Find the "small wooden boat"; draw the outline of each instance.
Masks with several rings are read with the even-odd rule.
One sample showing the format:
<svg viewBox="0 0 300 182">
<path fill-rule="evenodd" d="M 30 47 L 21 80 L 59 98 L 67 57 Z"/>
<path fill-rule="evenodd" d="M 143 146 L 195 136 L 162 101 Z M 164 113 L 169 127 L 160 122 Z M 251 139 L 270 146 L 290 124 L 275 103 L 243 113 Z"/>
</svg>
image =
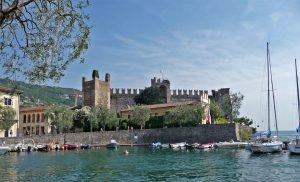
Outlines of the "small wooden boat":
<svg viewBox="0 0 300 182">
<path fill-rule="evenodd" d="M 182 142 L 178 143 L 170 144 L 170 147 L 173 149 L 185 149 L 186 148 L 186 144 L 188 143 L 185 142 Z"/>
<path fill-rule="evenodd" d="M 80 147 L 80 149 L 84 149 L 83 150 L 87 149 L 91 149 L 91 145 L 87 144 L 81 144 Z"/>
<path fill-rule="evenodd" d="M 191 144 L 186 144 L 185 148 L 186 146 L 186 149 L 192 150 L 193 149 L 197 149 L 198 148 L 200 144 L 198 143 L 195 143 Z"/>
<path fill-rule="evenodd" d="M 156 148 L 161 148 L 162 146 L 161 142 L 155 142 L 157 143 L 153 143 L 152 142 L 151 147 Z"/>
<path fill-rule="evenodd" d="M 78 148 L 78 145 L 72 144 L 64 144 L 63 146 L 64 150 L 74 150 Z"/>
<path fill-rule="evenodd" d="M 116 149 L 118 147 L 118 143 L 116 142 L 117 141 L 112 139 L 109 144 L 106 145 L 107 148 L 112 149 Z"/>
<path fill-rule="evenodd" d="M 199 149 L 206 149 L 213 148 L 213 144 L 202 144 L 197 147 Z"/>
</svg>

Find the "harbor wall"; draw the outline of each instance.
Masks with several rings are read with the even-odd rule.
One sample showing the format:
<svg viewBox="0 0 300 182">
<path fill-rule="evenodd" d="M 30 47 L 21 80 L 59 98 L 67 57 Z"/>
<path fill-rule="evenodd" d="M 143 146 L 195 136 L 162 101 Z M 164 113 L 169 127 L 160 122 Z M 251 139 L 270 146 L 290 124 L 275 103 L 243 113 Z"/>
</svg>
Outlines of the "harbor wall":
<svg viewBox="0 0 300 182">
<path fill-rule="evenodd" d="M 100 132 L 91 132 L 69 133 L 62 134 L 37 136 L 27 137 L 22 137 L 0 138 L 0 144 L 2 140 L 7 144 L 14 144 L 21 141 L 24 139 L 32 138 L 36 143 L 43 143 L 56 142 L 61 144 L 65 143 L 76 144 L 82 144 L 105 145 L 112 139 L 114 139 L 122 145 L 146 145 L 154 142 L 171 143 L 182 142 L 195 143 L 193 142 L 204 143 L 217 142 L 233 140 L 239 140 L 239 130 L 240 126 L 237 124 L 217 124 L 213 125 L 202 125 L 195 127 L 169 128 L 152 129 L 136 130 L 138 129 L 132 130 L 106 131 Z"/>
</svg>

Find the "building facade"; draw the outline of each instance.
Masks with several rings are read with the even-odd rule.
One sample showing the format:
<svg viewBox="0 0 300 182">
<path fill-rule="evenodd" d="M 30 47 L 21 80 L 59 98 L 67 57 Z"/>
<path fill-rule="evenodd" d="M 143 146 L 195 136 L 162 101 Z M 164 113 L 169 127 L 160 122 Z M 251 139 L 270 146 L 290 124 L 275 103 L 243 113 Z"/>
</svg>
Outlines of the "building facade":
<svg viewBox="0 0 300 182">
<path fill-rule="evenodd" d="M 24 136 L 29 135 L 27 136 L 31 136 L 38 135 L 39 136 L 47 134 L 51 132 L 51 128 L 48 123 L 45 119 L 45 111 L 49 108 L 46 106 L 36 106 L 34 107 L 26 107 L 20 108 L 20 125 L 21 135 Z"/>
<path fill-rule="evenodd" d="M 14 89 L 4 87 L 0 87 L 0 105 L 3 106 L 7 107 L 11 107 L 15 110 L 16 114 L 15 119 L 15 124 L 8 130 L 4 131 L 0 131 L 0 137 L 17 137 L 19 133 L 19 108 L 20 98 L 21 92 Z"/>
</svg>

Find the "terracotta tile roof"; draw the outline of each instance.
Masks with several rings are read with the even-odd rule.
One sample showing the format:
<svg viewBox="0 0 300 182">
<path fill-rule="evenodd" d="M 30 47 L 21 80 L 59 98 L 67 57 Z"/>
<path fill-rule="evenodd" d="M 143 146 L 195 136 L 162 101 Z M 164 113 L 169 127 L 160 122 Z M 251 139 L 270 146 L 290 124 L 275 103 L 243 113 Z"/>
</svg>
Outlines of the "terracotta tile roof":
<svg viewBox="0 0 300 182">
<path fill-rule="evenodd" d="M 37 111 L 43 111 L 48 109 L 48 106 L 34 106 L 32 107 L 22 107 L 20 108 L 20 112 L 24 112 Z"/>
<path fill-rule="evenodd" d="M 143 105 L 143 106 L 148 108 L 151 109 L 158 108 L 171 107 L 182 106 L 187 105 L 191 105 L 197 102 L 193 101 L 187 101 L 185 102 L 181 102 L 167 103 L 159 104 L 147 105 Z M 134 108 L 132 107 L 127 108 L 129 109 L 124 109 L 119 112 L 122 112 L 130 111 Z"/>
<path fill-rule="evenodd" d="M 23 94 L 22 93 L 22 91 L 16 89 L 5 87 L 0 86 L 0 92 L 9 93 Z"/>
</svg>

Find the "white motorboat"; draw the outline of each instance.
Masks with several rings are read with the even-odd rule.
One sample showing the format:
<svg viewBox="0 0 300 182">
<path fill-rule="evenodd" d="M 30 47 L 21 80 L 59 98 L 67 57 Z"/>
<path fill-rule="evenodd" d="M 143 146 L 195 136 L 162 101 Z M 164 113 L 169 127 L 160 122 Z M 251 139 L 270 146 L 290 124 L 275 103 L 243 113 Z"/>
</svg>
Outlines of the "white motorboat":
<svg viewBox="0 0 300 182">
<path fill-rule="evenodd" d="M 173 149 L 185 149 L 187 143 L 185 142 L 182 142 L 178 143 L 170 144 L 170 147 Z"/>
<path fill-rule="evenodd" d="M 232 149 L 245 148 L 245 146 L 249 143 L 245 142 L 239 142 L 235 141 L 231 141 L 229 142 L 219 142 L 215 144 L 217 148 Z"/>
<path fill-rule="evenodd" d="M 10 147 L 6 146 L 0 146 L 0 155 L 3 154 L 7 153 L 7 152 L 11 151 Z"/>
</svg>

